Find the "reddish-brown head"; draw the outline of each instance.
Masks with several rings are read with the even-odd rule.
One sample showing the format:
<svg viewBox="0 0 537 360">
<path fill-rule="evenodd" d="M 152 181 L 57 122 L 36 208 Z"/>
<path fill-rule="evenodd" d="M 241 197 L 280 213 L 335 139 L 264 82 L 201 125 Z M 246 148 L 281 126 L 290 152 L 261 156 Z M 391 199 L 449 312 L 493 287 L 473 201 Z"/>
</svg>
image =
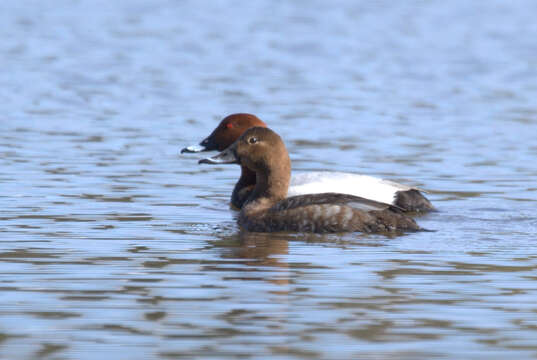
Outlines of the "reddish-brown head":
<svg viewBox="0 0 537 360">
<path fill-rule="evenodd" d="M 236 113 L 228 116 L 224 118 L 213 132 L 206 139 L 202 141 L 201 145 L 206 147 L 209 150 L 216 150 L 221 151 L 227 148 L 233 143 L 247 130 L 252 127 L 258 126 L 259 127 L 267 127 L 267 125 L 255 115 L 244 113 Z"/>
<path fill-rule="evenodd" d="M 210 151 L 217 150 L 222 151 L 232 144 L 247 130 L 252 127 L 268 127 L 264 122 L 254 115 L 245 113 L 236 113 L 228 116 L 224 118 L 208 137 L 203 140 L 199 145 L 192 145 L 181 150 L 181 153 L 187 152 L 189 153 L 193 152 Z"/>
</svg>

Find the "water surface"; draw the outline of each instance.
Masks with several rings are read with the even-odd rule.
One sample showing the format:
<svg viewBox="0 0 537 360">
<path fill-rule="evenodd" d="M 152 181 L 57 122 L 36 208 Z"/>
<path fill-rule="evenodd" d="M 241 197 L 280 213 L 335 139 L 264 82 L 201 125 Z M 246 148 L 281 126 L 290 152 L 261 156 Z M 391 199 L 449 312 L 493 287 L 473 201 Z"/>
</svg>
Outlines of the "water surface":
<svg viewBox="0 0 537 360">
<path fill-rule="evenodd" d="M 537 4 L 531 0 L 510 2 L 424 1 L 252 1 L 57 1 L 53 4 L 31 0 L 0 3 L 1 112 L 0 153 L 0 359 L 116 359 L 183 358 L 328 359 L 537 358 L 537 225 L 536 208 L 537 60 Z M 347 171 L 377 176 L 425 188 L 439 212 L 417 218 L 419 224 L 436 232 L 411 234 L 394 238 L 375 235 L 246 234 L 239 230 L 227 202 L 239 170 L 232 166 L 197 166 L 198 155 L 180 156 L 179 149 L 203 139 L 223 116 L 235 112 L 255 112 L 282 136 L 288 146 L 295 169 Z"/>
</svg>

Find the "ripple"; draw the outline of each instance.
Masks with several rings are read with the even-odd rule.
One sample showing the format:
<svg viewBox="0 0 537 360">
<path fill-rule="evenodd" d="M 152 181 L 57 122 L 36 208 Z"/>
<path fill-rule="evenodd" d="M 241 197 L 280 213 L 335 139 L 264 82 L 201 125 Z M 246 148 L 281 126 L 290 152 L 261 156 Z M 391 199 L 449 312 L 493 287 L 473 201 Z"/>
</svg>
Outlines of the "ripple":
<svg viewBox="0 0 537 360">
<path fill-rule="evenodd" d="M 448 2 L 316 2 L 311 6 L 290 2 L 257 1 L 240 3 L 147 1 L 59 0 L 55 7 L 39 2 L 1 2 L 0 11 L 4 73 L 0 75 L 2 106 L 0 144 L 2 194 L 0 222 L 0 292 L 2 296 L 0 340 L 3 358 L 190 358 L 331 359 L 532 358 L 536 352 L 536 290 L 535 141 L 536 127 L 534 46 L 526 34 L 534 32 L 536 5 L 533 1 L 479 3 L 456 0 Z M 196 160 L 203 155 L 179 156 L 179 149 L 206 137 L 225 114 L 242 111 L 256 113 L 284 138 L 296 170 L 350 171 L 423 187 L 439 211 L 415 218 L 423 227 L 437 230 L 397 237 L 357 234 L 251 234 L 240 230 L 228 201 L 239 167 L 199 168 Z"/>
</svg>

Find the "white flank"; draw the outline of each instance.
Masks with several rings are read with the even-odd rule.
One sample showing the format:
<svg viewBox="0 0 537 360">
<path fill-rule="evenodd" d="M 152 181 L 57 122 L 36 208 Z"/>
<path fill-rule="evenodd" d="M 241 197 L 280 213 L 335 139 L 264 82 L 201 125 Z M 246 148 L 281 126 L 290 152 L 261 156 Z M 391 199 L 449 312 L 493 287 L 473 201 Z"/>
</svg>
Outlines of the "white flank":
<svg viewBox="0 0 537 360">
<path fill-rule="evenodd" d="M 393 204 L 395 198 L 396 192 L 409 190 L 414 188 L 409 186 L 370 176 L 339 172 L 305 172 L 292 174 L 291 183 L 288 192 L 288 197 L 299 195 L 322 193 L 328 192 L 349 194 L 389 204 Z"/>
</svg>

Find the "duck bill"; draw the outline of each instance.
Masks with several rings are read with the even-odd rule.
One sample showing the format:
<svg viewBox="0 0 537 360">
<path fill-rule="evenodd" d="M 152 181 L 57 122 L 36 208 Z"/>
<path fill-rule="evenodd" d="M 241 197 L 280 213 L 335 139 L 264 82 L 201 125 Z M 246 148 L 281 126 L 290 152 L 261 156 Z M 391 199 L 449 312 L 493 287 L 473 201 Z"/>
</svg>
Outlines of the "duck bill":
<svg viewBox="0 0 537 360">
<path fill-rule="evenodd" d="M 192 145 L 181 149 L 180 153 L 196 153 L 201 152 L 208 151 L 207 148 L 201 145 Z"/>
<path fill-rule="evenodd" d="M 199 160 L 198 163 L 201 164 L 238 164 L 240 163 L 232 146 L 228 148 L 215 156 Z"/>
<path fill-rule="evenodd" d="M 218 146 L 217 145 L 214 141 L 212 136 L 209 136 L 197 145 L 193 145 L 186 147 L 181 150 L 181 153 L 194 153 L 210 151 L 217 150 Z"/>
</svg>

